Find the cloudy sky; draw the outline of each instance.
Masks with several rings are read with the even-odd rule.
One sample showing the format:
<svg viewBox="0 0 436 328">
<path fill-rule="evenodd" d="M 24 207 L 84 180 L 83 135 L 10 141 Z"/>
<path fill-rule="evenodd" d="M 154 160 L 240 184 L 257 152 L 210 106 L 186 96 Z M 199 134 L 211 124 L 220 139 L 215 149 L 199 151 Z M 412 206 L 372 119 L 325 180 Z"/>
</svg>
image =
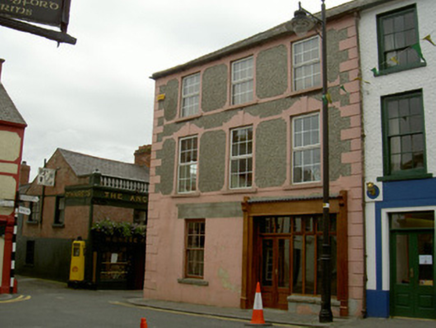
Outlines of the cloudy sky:
<svg viewBox="0 0 436 328">
<path fill-rule="evenodd" d="M 133 162 L 133 153 L 139 146 L 151 143 L 152 133 L 154 82 L 149 78 L 153 73 L 181 64 L 278 25 L 292 18 L 298 6 L 298 0 L 162 0 L 158 1 L 140 0 L 72 0 L 68 33 L 77 39 L 77 45 L 62 44 L 58 47 L 56 42 L 37 36 L 0 26 L 0 57 L 6 60 L 3 65 L 2 82 L 16 106 L 28 124 L 25 134 L 23 158 L 31 167 L 31 179 L 35 177 L 39 167 L 43 166 L 44 159 L 48 160 L 58 147 L 104 158 L 126 162 Z M 302 0 L 302 6 L 313 13 L 320 11 L 321 0 Z M 327 10 L 348 0 L 325 0 Z"/>
</svg>

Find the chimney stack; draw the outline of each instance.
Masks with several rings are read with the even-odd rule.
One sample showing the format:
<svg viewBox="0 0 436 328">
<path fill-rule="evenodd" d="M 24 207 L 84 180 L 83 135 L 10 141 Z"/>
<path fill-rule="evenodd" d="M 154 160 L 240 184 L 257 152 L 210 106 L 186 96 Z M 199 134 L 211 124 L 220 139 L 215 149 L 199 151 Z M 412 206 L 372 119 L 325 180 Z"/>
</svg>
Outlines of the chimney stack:
<svg viewBox="0 0 436 328">
<path fill-rule="evenodd" d="M 0 83 L 1 81 L 2 71 L 3 63 L 6 61 L 4 59 L 0 58 Z"/>
<path fill-rule="evenodd" d="M 21 164 L 20 171 L 20 175 L 19 182 L 20 186 L 25 185 L 29 183 L 30 172 L 31 168 L 27 163 L 28 162 L 24 161 Z"/>
<path fill-rule="evenodd" d="M 146 166 L 150 169 L 151 151 L 151 145 L 143 145 L 145 146 L 140 146 L 135 152 L 134 154 L 135 158 L 134 164 L 142 166 Z"/>
</svg>

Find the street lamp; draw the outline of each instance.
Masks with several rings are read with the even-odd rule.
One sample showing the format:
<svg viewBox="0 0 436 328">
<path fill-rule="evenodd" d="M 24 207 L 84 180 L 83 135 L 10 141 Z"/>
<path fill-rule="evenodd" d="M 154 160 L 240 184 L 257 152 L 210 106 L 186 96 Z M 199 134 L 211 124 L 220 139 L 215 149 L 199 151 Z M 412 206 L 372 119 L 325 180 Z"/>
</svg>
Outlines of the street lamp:
<svg viewBox="0 0 436 328">
<path fill-rule="evenodd" d="M 323 169 L 323 236 L 322 253 L 320 258 L 322 267 L 322 282 L 321 305 L 321 310 L 319 316 L 319 322 L 332 322 L 333 318 L 331 308 L 331 250 L 329 232 L 329 225 L 330 221 L 329 212 L 329 172 L 328 113 L 327 78 L 327 44 L 326 21 L 326 10 L 324 0 L 321 0 L 321 20 L 313 15 L 302 7 L 299 1 L 299 9 L 294 13 L 294 17 L 290 23 L 292 30 L 299 36 L 303 36 L 317 24 L 321 24 L 322 54 L 322 123 L 323 131 L 322 135 Z"/>
</svg>

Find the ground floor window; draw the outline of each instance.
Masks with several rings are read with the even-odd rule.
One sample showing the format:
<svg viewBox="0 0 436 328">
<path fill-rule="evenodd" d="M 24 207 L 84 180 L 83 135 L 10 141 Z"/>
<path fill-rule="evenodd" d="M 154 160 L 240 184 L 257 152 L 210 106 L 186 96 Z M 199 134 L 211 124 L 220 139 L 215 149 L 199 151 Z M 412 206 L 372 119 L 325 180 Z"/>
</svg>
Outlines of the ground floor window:
<svg viewBox="0 0 436 328">
<path fill-rule="evenodd" d="M 185 261 L 185 278 L 198 278 L 202 279 L 204 275 L 204 257 L 205 235 L 205 220 L 186 220 L 186 238 Z"/>
<path fill-rule="evenodd" d="M 246 198 L 242 204 L 242 208 L 244 213 L 243 260 L 241 303 L 241 308 L 249 308 L 253 306 L 256 282 L 260 281 L 264 307 L 288 309 L 288 303 L 293 301 L 293 296 L 299 297 L 300 301 L 306 297 L 308 301 L 321 296 L 322 290 L 322 267 L 320 261 L 323 243 L 323 227 L 322 198 L 268 199 L 254 199 Z M 331 294 L 340 304 L 340 316 L 348 316 L 348 242 L 347 193 L 343 191 L 330 200 L 329 233 L 331 250 Z"/>
<path fill-rule="evenodd" d="M 33 240 L 28 240 L 26 243 L 26 247 L 25 264 L 28 265 L 34 265 L 35 249 L 35 241 Z"/>
<path fill-rule="evenodd" d="M 260 230 L 262 265 L 262 286 L 273 286 L 275 278 L 277 280 L 277 286 L 282 287 L 289 288 L 290 294 L 317 295 L 321 294 L 321 275 L 320 256 L 322 252 L 322 215 L 301 215 L 297 216 L 288 216 L 262 217 L 258 218 L 259 222 Z M 330 219 L 330 242 L 332 250 L 332 295 L 336 295 L 336 271 L 337 246 L 336 229 L 336 218 L 333 214 Z M 278 246 L 274 247 L 275 242 Z"/>
<path fill-rule="evenodd" d="M 102 264 L 102 268 L 100 272 L 100 280 L 105 281 L 126 280 L 130 264 L 126 247 L 120 247 L 118 250 L 113 252 L 111 251 L 101 252 L 102 259 L 101 264 Z"/>
</svg>

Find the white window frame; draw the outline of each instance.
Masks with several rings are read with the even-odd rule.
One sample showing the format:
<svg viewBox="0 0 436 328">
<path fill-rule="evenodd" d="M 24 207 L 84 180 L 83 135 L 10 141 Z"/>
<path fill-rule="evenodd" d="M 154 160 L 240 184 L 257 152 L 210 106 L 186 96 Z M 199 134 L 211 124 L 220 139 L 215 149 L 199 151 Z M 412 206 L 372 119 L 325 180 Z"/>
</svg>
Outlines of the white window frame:
<svg viewBox="0 0 436 328">
<path fill-rule="evenodd" d="M 251 188 L 253 183 L 253 142 L 254 138 L 252 125 L 234 129 L 230 130 L 230 153 L 229 176 L 229 189 L 244 189 Z M 234 141 L 234 133 L 241 132 L 246 130 L 247 136 L 251 129 L 251 139 L 239 141 Z M 233 167 L 237 166 L 237 171 L 233 172 Z M 241 175 L 246 179 L 241 180 Z"/>
<path fill-rule="evenodd" d="M 205 250 L 206 228 L 206 219 L 186 219 L 185 224 L 185 277 L 195 279 L 203 279 L 204 275 L 205 261 Z"/>
<path fill-rule="evenodd" d="M 292 118 L 292 143 L 293 147 L 292 152 L 292 178 L 293 184 L 313 183 L 321 181 L 321 149 L 320 138 L 321 140 L 320 132 L 320 113 L 318 112 L 313 114 L 298 116 Z M 299 120 L 312 119 L 313 117 L 317 117 L 317 130 L 311 125 L 307 130 L 303 127 L 301 130 L 297 129 L 296 125 Z M 309 169 L 311 172 L 311 179 L 305 179 L 305 169 Z M 300 178 L 297 182 L 296 178 L 297 176 L 295 172 L 297 168 L 301 169 Z M 318 150 L 318 163 L 316 160 L 314 152 L 312 152 Z M 309 164 L 305 159 L 306 155 L 312 158 Z M 308 138 L 313 139 L 312 141 L 304 140 Z M 316 131 L 316 135 L 313 135 L 314 131 Z M 296 157 L 300 156 L 299 161 Z M 299 164 L 297 166 L 297 159 Z"/>
<path fill-rule="evenodd" d="M 292 83 L 294 91 L 298 91 L 307 89 L 319 86 L 321 86 L 321 57 L 320 36 L 315 36 L 296 42 L 292 43 L 292 57 L 293 79 Z M 313 41 L 316 40 L 317 49 L 313 48 L 308 49 L 304 49 L 298 53 L 296 48 Z M 305 73 L 300 77 L 297 78 L 297 70 L 307 70 L 311 73 Z M 315 50 L 317 50 L 317 56 L 312 58 L 304 58 L 305 55 L 311 57 L 310 53 Z M 314 67 L 318 66 L 318 72 L 314 72 Z M 302 86 L 297 85 L 301 80 Z"/>
<path fill-rule="evenodd" d="M 198 114 L 199 110 L 200 86 L 201 81 L 200 80 L 200 73 L 196 73 L 185 77 L 182 80 L 182 91 L 181 108 L 180 117 L 185 117 L 192 116 Z"/>
<path fill-rule="evenodd" d="M 236 61 L 232 63 L 231 78 L 231 104 L 236 105 L 249 102 L 253 100 L 254 80 L 254 60 L 253 55 Z"/>
<path fill-rule="evenodd" d="M 188 136 L 190 137 L 181 138 L 179 141 L 179 147 L 178 170 L 177 189 L 178 193 L 191 193 L 197 191 L 197 180 L 198 148 L 198 136 Z M 185 144 L 188 145 L 189 140 L 191 148 L 185 148 Z M 195 141 L 195 147 L 193 146 Z"/>
</svg>

